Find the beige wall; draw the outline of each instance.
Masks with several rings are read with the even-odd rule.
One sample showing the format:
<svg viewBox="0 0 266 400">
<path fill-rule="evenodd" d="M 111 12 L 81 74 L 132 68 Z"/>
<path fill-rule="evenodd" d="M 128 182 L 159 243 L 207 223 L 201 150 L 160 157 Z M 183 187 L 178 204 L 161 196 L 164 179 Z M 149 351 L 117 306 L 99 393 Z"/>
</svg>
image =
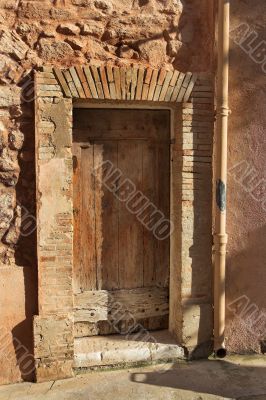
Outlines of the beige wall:
<svg viewBox="0 0 266 400">
<path fill-rule="evenodd" d="M 228 349 L 232 351 L 260 351 L 259 339 L 256 333 L 260 331 L 258 323 L 251 322 L 251 329 L 247 328 L 248 317 L 258 306 L 257 317 L 262 317 L 262 312 L 266 313 L 266 299 L 265 295 L 266 277 L 265 261 L 266 257 L 266 225 L 266 196 L 265 185 L 266 171 L 265 167 L 266 141 L 265 137 L 266 115 L 265 109 L 266 101 L 265 83 L 266 79 L 266 62 L 263 71 L 262 64 L 256 64 L 234 40 L 236 27 L 243 23 L 249 24 L 251 30 L 257 31 L 258 37 L 252 48 L 266 39 L 266 6 L 264 0 L 253 1 L 249 0 L 243 1 L 237 0 L 231 2 L 231 46 L 230 69 L 230 107 L 232 111 L 229 127 L 229 157 L 228 208 L 228 224 L 229 244 L 228 248 L 226 289 L 227 295 L 227 341 Z M 244 178 L 246 168 L 253 169 L 250 176 L 255 176 L 253 181 Z M 241 296 L 248 296 L 242 298 L 243 302 L 236 311 L 236 304 L 229 305 Z M 261 328 L 264 332 L 264 340 L 266 336 L 266 319 L 264 315 L 264 328 L 261 321 Z M 241 314 L 246 303 L 251 306 L 250 310 Z M 236 166 L 239 162 L 240 166 L 238 172 Z M 266 49 L 263 56 L 266 61 Z"/>
</svg>

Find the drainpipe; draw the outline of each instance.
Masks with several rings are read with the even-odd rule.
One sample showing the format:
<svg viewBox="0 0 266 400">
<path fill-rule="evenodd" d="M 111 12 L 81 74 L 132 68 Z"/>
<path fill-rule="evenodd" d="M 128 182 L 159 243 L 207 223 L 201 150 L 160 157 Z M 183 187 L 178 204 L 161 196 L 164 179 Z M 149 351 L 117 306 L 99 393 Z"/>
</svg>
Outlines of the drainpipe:
<svg viewBox="0 0 266 400">
<path fill-rule="evenodd" d="M 226 253 L 227 238 L 226 229 L 226 193 L 227 171 L 227 150 L 228 118 L 229 113 L 228 102 L 228 88 L 229 66 L 229 27 L 230 5 L 230 0 L 219 0 L 218 17 L 218 59 L 217 82 L 217 109 L 216 113 L 217 119 L 216 131 L 217 137 L 216 166 L 216 207 L 215 226 L 214 241 L 215 249 L 214 272 L 214 350 L 217 357 L 222 358 L 226 356 L 226 350 L 224 341 L 225 323 L 225 275 Z"/>
</svg>

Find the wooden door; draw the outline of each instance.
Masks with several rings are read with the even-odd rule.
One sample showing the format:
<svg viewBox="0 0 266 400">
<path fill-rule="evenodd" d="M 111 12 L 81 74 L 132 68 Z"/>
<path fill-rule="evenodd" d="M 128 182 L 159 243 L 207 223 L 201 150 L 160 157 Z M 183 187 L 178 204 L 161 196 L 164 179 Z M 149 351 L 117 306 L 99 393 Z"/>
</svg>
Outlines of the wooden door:
<svg viewBox="0 0 266 400">
<path fill-rule="evenodd" d="M 169 246 L 169 234 L 163 235 L 163 239 L 157 235 L 156 227 L 162 219 L 169 221 L 170 185 L 170 140 L 169 111 L 161 111 L 114 109 L 110 110 L 94 109 L 74 109 L 73 163 L 74 167 L 74 267 L 75 319 L 78 336 L 113 333 L 119 330 L 128 332 L 133 320 L 148 329 L 168 328 Z"/>
</svg>

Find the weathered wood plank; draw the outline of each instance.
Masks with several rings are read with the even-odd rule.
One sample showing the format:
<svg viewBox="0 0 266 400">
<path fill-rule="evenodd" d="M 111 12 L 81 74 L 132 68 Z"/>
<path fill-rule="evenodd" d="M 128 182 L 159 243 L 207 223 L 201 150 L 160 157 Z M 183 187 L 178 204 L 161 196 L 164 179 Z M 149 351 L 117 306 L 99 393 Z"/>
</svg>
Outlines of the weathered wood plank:
<svg viewBox="0 0 266 400">
<path fill-rule="evenodd" d="M 94 323 L 100 321 L 107 321 L 113 318 L 118 318 L 124 320 L 132 319 L 132 314 L 136 319 L 141 318 L 148 318 L 167 315 L 169 312 L 169 293 L 168 288 L 138 288 L 138 289 L 107 291 L 103 290 L 99 291 L 87 291 L 74 295 L 74 304 L 75 310 L 74 314 L 75 322 L 87 322 Z"/>
<path fill-rule="evenodd" d="M 95 252 L 96 266 L 95 264 L 96 272 L 96 285 L 97 289 L 102 289 L 103 260 L 102 250 L 104 237 L 103 226 L 102 212 L 103 208 L 103 184 L 102 180 L 103 170 L 102 166 L 104 157 L 104 148 L 103 144 L 94 142 L 93 147 L 93 163 L 94 185 L 94 203 L 95 223 Z M 87 172 L 89 175 L 90 171 Z"/>
<path fill-rule="evenodd" d="M 80 207 L 81 211 L 81 222 L 82 224 L 80 238 L 81 243 L 80 246 L 80 286 L 82 290 L 91 290 L 97 288 L 96 249 L 96 233 L 95 229 L 96 225 L 95 202 L 95 178 L 93 174 L 94 162 L 93 145 L 89 145 L 81 149 L 81 194 L 81 203 Z"/>
<path fill-rule="evenodd" d="M 72 146 L 73 162 L 73 211 L 74 233 L 74 238 L 73 238 L 75 245 L 73 248 L 73 287 L 74 293 L 79 292 L 81 289 L 80 268 L 81 270 L 81 248 L 80 250 L 81 242 L 80 238 L 81 236 L 82 223 L 81 220 L 81 149 L 78 143 L 74 142 Z"/>
<path fill-rule="evenodd" d="M 77 338 L 86 337 L 97 336 L 99 333 L 99 329 L 97 325 L 97 323 L 81 322 L 76 322 L 74 325 L 74 337 Z"/>
<path fill-rule="evenodd" d="M 143 145 L 143 193 L 149 200 L 151 202 L 156 205 L 157 204 L 156 185 L 157 181 L 156 170 L 156 144 L 151 142 L 144 142 Z M 156 246 L 155 239 L 152 232 L 145 228 L 144 227 L 143 234 L 143 246 L 144 250 L 143 255 L 143 266 L 144 286 L 147 287 L 151 286 L 155 286 L 156 282 Z"/>
<path fill-rule="evenodd" d="M 98 198 L 101 193 L 101 205 L 99 200 L 98 203 L 98 217 L 96 221 L 96 229 L 98 232 L 98 242 L 96 246 L 99 261 L 98 282 L 98 288 L 102 289 L 111 290 L 119 288 L 119 275 L 118 264 L 119 244 L 118 240 L 119 224 L 119 205 L 118 200 L 112 191 L 108 189 L 112 182 L 116 180 L 118 175 L 112 176 L 108 179 L 108 174 L 111 171 L 101 169 L 99 177 L 102 181 L 101 185 L 98 188 Z M 100 163 L 107 161 L 112 163 L 114 169 L 117 168 L 118 148 L 117 142 L 105 140 L 103 141 L 96 141 L 94 145 L 94 154 Z M 97 226 L 97 220 L 99 220 L 99 224 L 102 226 Z"/>
<path fill-rule="evenodd" d="M 157 191 L 157 207 L 161 212 L 165 220 L 170 221 L 170 169 L 165 166 L 170 166 L 170 147 L 162 143 L 157 143 L 157 158 L 156 175 L 158 184 Z M 156 238 L 156 255 L 155 257 L 157 262 L 156 269 L 156 284 L 161 287 L 165 287 L 169 286 L 169 276 L 170 254 L 170 240 L 168 235 L 170 227 L 168 223 L 163 224 L 165 225 L 158 225 L 158 229 L 153 233 Z M 165 122 L 165 130 L 170 138 L 170 131 L 169 118 Z M 164 164 L 165 168 L 160 167 Z"/>
<path fill-rule="evenodd" d="M 128 288 L 141 287 L 143 284 L 143 227 L 136 217 L 127 209 L 122 200 L 119 204 L 119 282 L 121 288 Z M 135 141 L 125 140 L 119 142 L 118 147 L 118 166 L 123 174 L 123 179 L 130 180 L 125 184 L 129 186 L 129 181 L 133 183 L 140 191 L 142 187 L 142 141 L 134 140 Z M 127 193 L 127 188 L 123 184 L 119 190 L 119 196 L 122 197 L 123 193 Z"/>
<path fill-rule="evenodd" d="M 155 138 L 155 134 L 158 135 L 158 139 L 163 140 L 165 136 L 164 126 L 155 132 L 153 128 L 154 122 L 153 113 L 145 110 L 132 111 L 131 109 L 126 109 L 122 110 L 117 109 L 113 109 L 111 114 L 108 110 L 97 109 L 91 110 L 79 108 L 79 109 L 75 108 L 75 127 L 74 132 L 75 136 L 75 140 L 83 142 L 89 139 L 94 140 L 98 139 L 113 140 L 140 139 L 152 140 Z M 138 126 L 148 127 L 144 129 L 139 129 Z M 124 128 L 126 123 L 126 129 Z M 109 112 L 110 118 L 108 115 Z"/>
</svg>

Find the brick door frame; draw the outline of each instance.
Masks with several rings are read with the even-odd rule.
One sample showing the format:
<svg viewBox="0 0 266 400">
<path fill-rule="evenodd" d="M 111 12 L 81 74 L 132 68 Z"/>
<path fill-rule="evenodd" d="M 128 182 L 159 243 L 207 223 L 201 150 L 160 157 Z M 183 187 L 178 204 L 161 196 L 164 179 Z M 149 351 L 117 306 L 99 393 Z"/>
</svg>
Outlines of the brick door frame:
<svg viewBox="0 0 266 400">
<path fill-rule="evenodd" d="M 74 353 L 73 311 L 74 307 L 72 283 L 73 265 L 73 244 L 72 131 L 73 126 L 72 115 L 73 107 L 93 107 L 169 109 L 171 114 L 171 218 L 175 228 L 170 240 L 170 304 L 169 330 L 176 336 L 177 343 L 193 351 L 209 344 L 212 337 L 212 154 L 214 123 L 213 100 L 213 76 L 206 74 L 183 74 L 178 97 L 175 101 L 169 101 L 170 97 L 166 98 L 167 93 L 177 91 L 176 86 L 169 87 L 174 72 L 157 72 L 153 101 L 147 99 L 152 83 L 150 69 L 140 65 L 135 83 L 134 94 L 132 99 L 133 78 L 127 90 L 115 99 L 113 94 L 118 89 L 110 71 L 111 66 L 91 67 L 92 75 L 85 78 L 84 70 L 72 69 L 62 71 L 48 67 L 35 74 L 36 183 L 37 193 L 37 236 L 39 304 L 39 315 L 34 317 L 34 343 L 37 381 L 42 381 L 72 376 Z M 127 72 L 123 72 L 123 67 L 118 69 L 123 87 L 123 73 L 126 82 Z M 102 99 L 93 98 L 93 89 L 102 95 Z M 94 86 L 90 81 L 90 77 L 94 77 Z M 143 85 L 139 88 L 139 76 Z M 147 95 L 142 99 L 145 89 Z M 160 97 L 163 90 L 165 98 Z M 159 94 L 156 98 L 157 86 Z"/>
</svg>

